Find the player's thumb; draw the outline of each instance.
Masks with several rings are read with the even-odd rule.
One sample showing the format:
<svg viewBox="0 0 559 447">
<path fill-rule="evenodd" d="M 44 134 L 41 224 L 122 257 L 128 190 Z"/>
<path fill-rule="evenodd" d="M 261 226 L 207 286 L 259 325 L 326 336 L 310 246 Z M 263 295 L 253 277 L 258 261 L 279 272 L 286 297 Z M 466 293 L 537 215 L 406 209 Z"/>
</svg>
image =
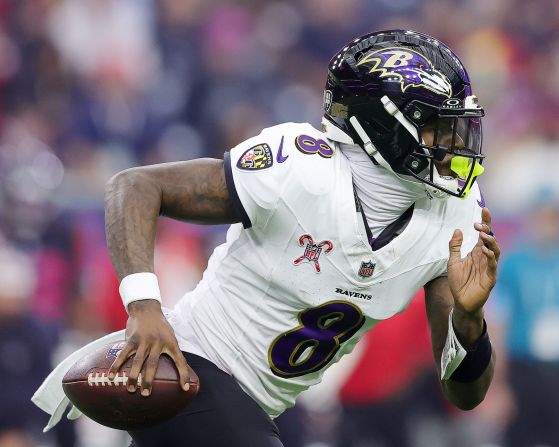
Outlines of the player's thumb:
<svg viewBox="0 0 559 447">
<path fill-rule="evenodd" d="M 450 252 L 449 261 L 454 262 L 461 260 L 461 248 L 463 240 L 463 235 L 461 230 L 455 229 L 453 235 L 449 242 L 449 254 Z"/>
</svg>

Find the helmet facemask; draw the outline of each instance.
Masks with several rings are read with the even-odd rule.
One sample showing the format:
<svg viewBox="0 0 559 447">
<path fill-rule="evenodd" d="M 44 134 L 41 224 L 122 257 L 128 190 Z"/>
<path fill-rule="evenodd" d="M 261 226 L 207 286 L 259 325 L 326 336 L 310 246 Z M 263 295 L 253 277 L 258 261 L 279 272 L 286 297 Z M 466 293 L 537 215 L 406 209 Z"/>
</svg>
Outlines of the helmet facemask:
<svg viewBox="0 0 559 447">
<path fill-rule="evenodd" d="M 481 119 L 484 114 L 483 109 L 477 105 L 477 98 L 473 96 L 467 96 L 464 105 L 461 100 L 453 99 L 446 100 L 441 107 L 437 108 L 433 106 L 412 101 L 408 107 L 406 115 L 410 117 L 411 110 L 411 122 L 416 122 L 417 134 L 422 136 L 417 149 L 403 162 L 409 174 L 430 186 L 432 195 L 440 197 L 440 193 L 465 199 L 469 193 L 475 179 L 485 171 L 481 163 L 485 157 L 482 153 L 482 130 Z M 420 158 L 428 161 L 426 172 L 419 172 L 413 169 L 414 161 Z M 437 168 L 437 163 L 440 165 L 447 164 L 446 169 L 448 175 L 441 175 Z M 432 110 L 425 120 L 421 120 L 422 115 L 421 108 Z"/>
<path fill-rule="evenodd" d="M 378 163 L 393 172 L 413 177 L 417 181 L 424 183 L 429 194 L 434 197 L 443 198 L 453 196 L 465 199 L 469 193 L 475 179 L 483 173 L 481 145 L 482 137 L 481 118 L 484 114 L 483 109 L 477 105 L 477 98 L 470 96 L 463 102 L 457 99 L 447 99 L 440 108 L 414 99 L 401 111 L 386 95 L 380 99 L 386 110 L 398 123 L 393 130 L 397 139 L 394 145 L 409 144 L 413 149 L 397 164 L 401 169 L 393 170 L 394 160 L 386 161 L 376 147 L 382 144 L 366 122 L 362 124 L 355 116 L 349 120 L 359 137 L 363 142 L 365 151 Z M 442 166 L 446 165 L 446 175 L 441 175 L 437 168 L 437 163 Z"/>
</svg>

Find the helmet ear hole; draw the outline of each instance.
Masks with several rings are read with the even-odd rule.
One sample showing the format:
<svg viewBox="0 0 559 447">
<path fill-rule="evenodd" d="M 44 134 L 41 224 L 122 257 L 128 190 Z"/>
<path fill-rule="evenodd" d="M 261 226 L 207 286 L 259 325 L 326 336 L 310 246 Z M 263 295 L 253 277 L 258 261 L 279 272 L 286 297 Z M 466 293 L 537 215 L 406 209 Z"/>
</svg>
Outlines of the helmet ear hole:
<svg viewBox="0 0 559 447">
<path fill-rule="evenodd" d="M 423 171 L 428 167 L 428 160 L 425 158 L 412 155 L 407 155 L 404 160 L 404 166 L 410 171 L 417 175 L 418 174 Z"/>
</svg>

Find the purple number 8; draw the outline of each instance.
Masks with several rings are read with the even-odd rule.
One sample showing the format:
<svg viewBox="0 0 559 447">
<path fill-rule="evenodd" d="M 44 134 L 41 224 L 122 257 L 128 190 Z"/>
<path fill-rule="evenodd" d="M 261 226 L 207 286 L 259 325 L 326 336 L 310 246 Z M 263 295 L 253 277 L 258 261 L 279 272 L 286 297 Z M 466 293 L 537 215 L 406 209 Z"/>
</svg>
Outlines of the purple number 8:
<svg viewBox="0 0 559 447">
<path fill-rule="evenodd" d="M 268 354 L 271 371 L 277 376 L 286 378 L 304 375 L 320 370 L 332 360 L 342 344 L 348 340 L 363 326 L 365 319 L 360 309 L 350 302 L 331 301 L 316 307 L 307 309 L 299 313 L 298 318 L 301 325 L 279 335 L 270 346 Z"/>
<path fill-rule="evenodd" d="M 330 158 L 334 155 L 334 150 L 322 139 L 316 139 L 310 136 L 304 135 L 299 135 L 295 141 L 296 147 L 302 152 L 310 155 L 317 154 L 324 158 Z"/>
</svg>

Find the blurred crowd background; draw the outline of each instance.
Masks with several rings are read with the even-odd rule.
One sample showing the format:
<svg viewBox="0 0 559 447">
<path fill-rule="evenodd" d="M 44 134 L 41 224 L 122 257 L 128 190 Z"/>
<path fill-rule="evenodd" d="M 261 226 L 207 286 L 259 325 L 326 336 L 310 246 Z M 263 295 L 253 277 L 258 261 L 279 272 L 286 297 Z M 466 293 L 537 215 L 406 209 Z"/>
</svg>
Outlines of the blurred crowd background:
<svg viewBox="0 0 559 447">
<path fill-rule="evenodd" d="M 498 357 L 496 378 L 487 400 L 474 412 L 458 412 L 442 399 L 434 372 L 421 294 L 406 313 L 374 329 L 351 358 L 334 369 L 319 389 L 302 397 L 298 406 L 278 419 L 287 447 L 498 446 L 559 446 L 559 395 L 559 197 L 559 2 L 554 0 L 279 0 L 0 0 L 0 384 L 0 447 L 55 446 L 125 446 L 127 437 L 81 418 L 75 423 L 61 423 L 53 433 L 41 434 L 48 417 L 28 402 L 33 392 L 54 365 L 70 351 L 101 335 L 125 326 L 126 319 L 105 245 L 103 219 L 103 187 L 112 174 L 127 167 L 206 156 L 216 157 L 264 127 L 287 121 L 320 123 L 326 68 L 330 57 L 355 36 L 380 29 L 407 28 L 428 33 L 446 42 L 464 61 L 487 116 L 484 121 L 486 172 L 479 180 L 503 251 L 500 282 L 488 305 L 487 318 Z M 212 248 L 223 240 L 225 228 L 195 226 L 161 220 L 155 260 L 166 305 L 170 306 L 197 283 Z"/>
</svg>

